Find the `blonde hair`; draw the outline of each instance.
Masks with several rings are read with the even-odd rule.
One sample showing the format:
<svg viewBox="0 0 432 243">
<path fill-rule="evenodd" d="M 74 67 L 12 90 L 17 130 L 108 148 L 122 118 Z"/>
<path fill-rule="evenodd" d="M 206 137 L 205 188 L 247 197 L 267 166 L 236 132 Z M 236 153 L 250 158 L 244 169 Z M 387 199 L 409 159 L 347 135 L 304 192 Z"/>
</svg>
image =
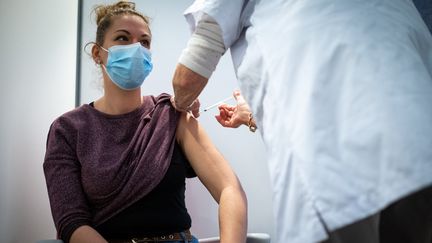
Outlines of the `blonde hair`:
<svg viewBox="0 0 432 243">
<path fill-rule="evenodd" d="M 111 4 L 96 5 L 93 11 L 95 12 L 96 18 L 97 29 L 96 34 L 96 44 L 102 46 L 104 41 L 106 30 L 111 26 L 113 18 L 117 16 L 128 15 L 135 15 L 142 18 L 146 24 L 149 24 L 149 19 L 150 18 L 135 10 L 135 3 L 126 1 L 118 1 L 117 3 Z"/>
</svg>

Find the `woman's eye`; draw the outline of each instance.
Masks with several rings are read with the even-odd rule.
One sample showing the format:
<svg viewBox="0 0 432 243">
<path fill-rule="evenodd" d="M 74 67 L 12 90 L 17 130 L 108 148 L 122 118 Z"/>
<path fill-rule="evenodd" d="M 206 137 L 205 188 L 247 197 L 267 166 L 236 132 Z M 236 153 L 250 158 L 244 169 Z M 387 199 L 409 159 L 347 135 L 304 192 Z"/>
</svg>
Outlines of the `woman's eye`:
<svg viewBox="0 0 432 243">
<path fill-rule="evenodd" d="M 128 38 L 125 36 L 119 36 L 115 38 L 115 41 L 128 41 Z"/>
<path fill-rule="evenodd" d="M 141 43 L 141 45 L 148 48 L 150 45 L 150 41 L 148 40 L 143 40 L 139 42 Z"/>
</svg>

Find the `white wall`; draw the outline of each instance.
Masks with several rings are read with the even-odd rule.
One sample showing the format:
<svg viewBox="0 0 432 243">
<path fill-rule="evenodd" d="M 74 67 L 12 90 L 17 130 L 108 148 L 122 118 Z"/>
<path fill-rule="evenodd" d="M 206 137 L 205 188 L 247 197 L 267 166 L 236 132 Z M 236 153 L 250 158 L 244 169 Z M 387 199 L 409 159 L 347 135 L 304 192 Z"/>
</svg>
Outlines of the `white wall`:
<svg viewBox="0 0 432 243">
<path fill-rule="evenodd" d="M 247 194 L 249 203 L 249 232 L 265 232 L 273 235 L 271 196 L 264 146 L 258 132 L 254 134 L 248 131 L 247 127 L 242 127 L 238 129 L 227 129 L 220 126 L 214 118 L 217 108 L 201 115 L 199 119 L 218 148 L 231 164 L 239 177 Z M 158 94 L 162 92 L 172 93 L 171 79 L 177 60 L 189 37 L 189 28 L 181 13 L 194 1 L 190 0 L 161 0 L 157 1 L 147 0 L 136 1 L 137 8 L 152 18 L 151 27 L 153 36 L 152 49 L 154 69 L 142 87 L 143 94 Z M 205 237 L 218 235 L 217 206 L 206 190 L 197 180 L 193 179 L 187 183 L 187 205 L 192 217 L 192 232 L 200 237 Z M 229 53 L 226 53 L 205 90 L 200 97 L 201 105 L 205 107 L 231 95 L 233 90 L 237 87 L 237 83 Z M 88 55 L 84 54 L 82 58 L 82 103 L 87 103 L 96 99 L 102 94 L 100 88 L 100 74 Z M 92 7 L 97 3 L 114 1 L 84 0 L 83 27 L 83 43 L 94 41 L 96 28 L 94 18 L 91 14 Z"/>
<path fill-rule="evenodd" d="M 77 0 L 60 1 L 56 0 L 29 1 L 25 0 L 4 1 L 0 0 L 0 112 L 1 116 L 0 123 L 0 243 L 13 243 L 34 242 L 39 239 L 56 237 L 51 215 L 42 168 L 47 132 L 53 119 L 74 106 L 77 26 Z"/>
</svg>

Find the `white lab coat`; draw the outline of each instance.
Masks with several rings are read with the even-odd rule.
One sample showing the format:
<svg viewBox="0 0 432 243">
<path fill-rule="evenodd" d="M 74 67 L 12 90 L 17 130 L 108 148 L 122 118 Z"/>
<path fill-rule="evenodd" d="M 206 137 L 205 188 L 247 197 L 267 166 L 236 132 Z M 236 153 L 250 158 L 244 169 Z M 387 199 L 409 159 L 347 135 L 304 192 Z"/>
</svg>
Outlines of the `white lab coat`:
<svg viewBox="0 0 432 243">
<path fill-rule="evenodd" d="M 391 203 L 432 183 L 432 38 L 411 0 L 207 0 L 196 2 L 186 10 L 185 15 L 193 30 L 203 12 L 213 17 L 221 27 L 226 47 L 230 48 L 241 90 L 251 106 L 269 153 L 268 164 L 272 183 L 277 237 L 271 242 L 284 243 L 304 243 L 324 240 L 327 236 L 326 229 L 331 231 L 378 212 Z"/>
</svg>

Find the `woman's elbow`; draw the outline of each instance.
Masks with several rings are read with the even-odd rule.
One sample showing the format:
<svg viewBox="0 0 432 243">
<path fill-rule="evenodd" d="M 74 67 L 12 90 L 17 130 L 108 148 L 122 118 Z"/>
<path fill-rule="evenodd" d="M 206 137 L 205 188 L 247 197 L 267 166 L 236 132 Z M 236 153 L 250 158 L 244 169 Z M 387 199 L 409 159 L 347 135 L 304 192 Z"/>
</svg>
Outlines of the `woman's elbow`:
<svg viewBox="0 0 432 243">
<path fill-rule="evenodd" d="M 227 195 L 230 199 L 233 199 L 240 204 L 247 208 L 247 197 L 245 192 L 239 180 L 237 178 L 236 180 L 232 182 L 229 186 L 225 187 L 222 193 L 223 194 Z"/>
</svg>

